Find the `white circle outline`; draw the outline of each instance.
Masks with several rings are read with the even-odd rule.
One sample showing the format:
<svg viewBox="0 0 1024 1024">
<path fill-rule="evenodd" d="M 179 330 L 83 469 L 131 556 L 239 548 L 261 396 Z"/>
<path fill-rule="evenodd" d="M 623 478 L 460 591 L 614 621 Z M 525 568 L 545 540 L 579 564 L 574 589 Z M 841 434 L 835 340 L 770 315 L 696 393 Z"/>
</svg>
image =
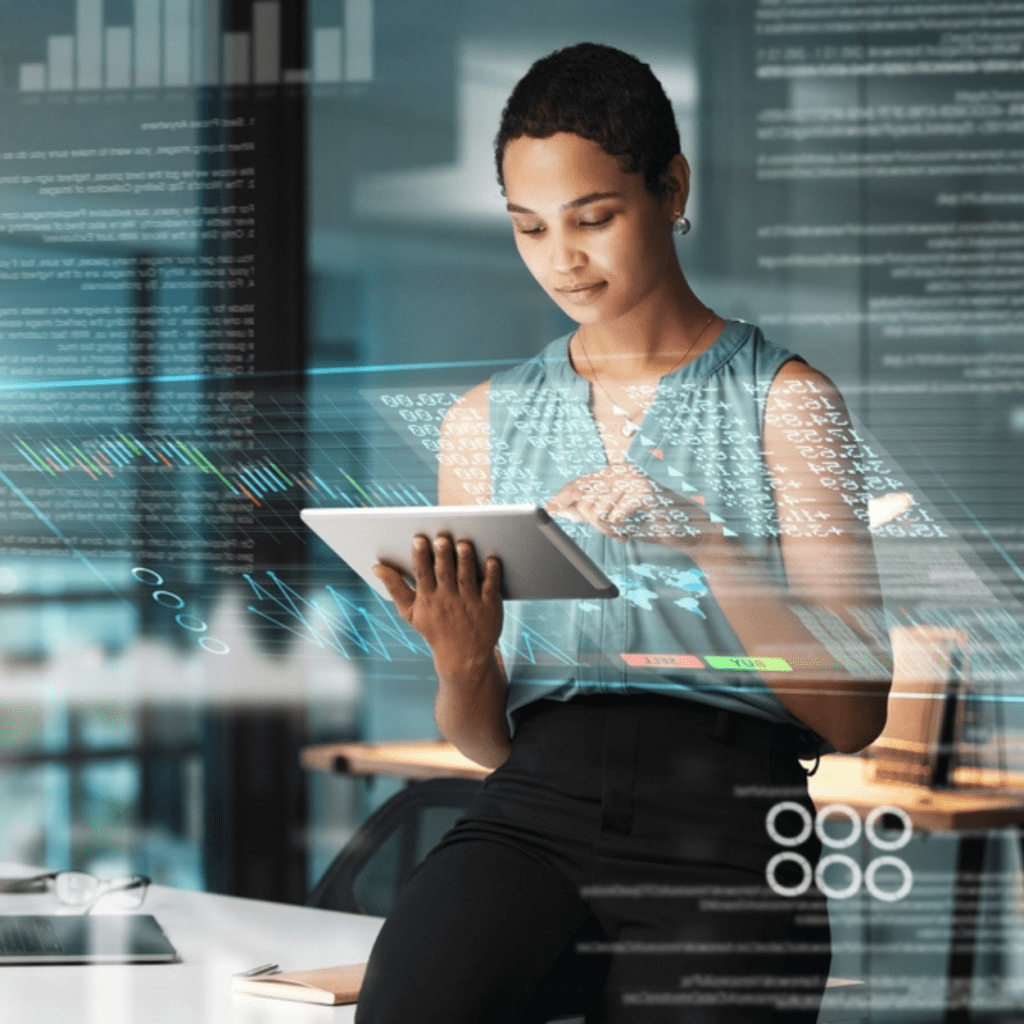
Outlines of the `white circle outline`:
<svg viewBox="0 0 1024 1024">
<path fill-rule="evenodd" d="M 860 817 L 851 805 L 839 803 L 831 803 L 818 810 L 815 820 L 815 831 L 818 837 L 825 846 L 837 849 L 842 849 L 854 845 L 861 836 L 862 824 Z M 836 839 L 827 835 L 824 829 L 824 821 L 833 813 L 847 817 L 852 826 L 850 834 L 844 838 Z"/>
<path fill-rule="evenodd" d="M 178 610 L 185 607 L 185 601 L 178 595 L 173 592 L 165 590 L 159 590 L 154 592 L 152 596 L 155 601 L 162 606 L 174 610 Z M 180 603 L 175 604 L 171 604 L 160 599 L 162 594 L 175 600 Z"/>
<path fill-rule="evenodd" d="M 877 899 L 887 902 L 894 902 L 903 898 L 910 892 L 913 885 L 913 875 L 912 870 L 906 862 L 900 858 L 888 854 L 874 859 L 870 862 L 864 875 L 864 883 L 869 892 Z M 896 867 L 903 876 L 903 882 L 897 890 L 889 891 L 880 889 L 875 882 L 875 874 L 879 868 L 886 865 Z"/>
<path fill-rule="evenodd" d="M 768 834 L 778 844 L 785 847 L 795 847 L 804 842 L 810 835 L 814 827 L 810 813 L 800 804 L 794 801 L 783 801 L 772 806 L 767 815 L 765 825 Z M 803 820 L 804 825 L 799 834 L 793 837 L 782 836 L 775 827 L 775 821 L 779 814 L 787 810 L 795 811 Z"/>
<path fill-rule="evenodd" d="M 872 846 L 882 850 L 892 851 L 900 849 L 908 844 L 913 834 L 913 824 L 907 812 L 901 808 L 890 805 L 882 805 L 874 808 L 870 811 L 865 820 L 865 831 L 868 839 Z M 881 839 L 874 831 L 875 825 L 884 814 L 893 814 L 900 819 L 904 827 L 903 834 L 894 840 Z"/>
<path fill-rule="evenodd" d="M 213 637 L 207 636 L 203 636 L 198 639 L 198 644 L 205 650 L 210 653 L 218 655 L 227 655 L 230 651 L 229 646 L 223 641 Z M 220 644 L 223 648 L 222 650 L 214 648 L 209 644 Z"/>
<path fill-rule="evenodd" d="M 838 900 L 850 898 L 859 891 L 862 881 L 862 872 L 860 867 L 852 858 L 845 854 L 830 854 L 820 860 L 815 871 L 815 881 L 818 888 L 825 896 Z M 832 889 L 824 880 L 824 872 L 830 865 L 836 863 L 842 863 L 850 869 L 853 877 L 845 889 Z"/>
<path fill-rule="evenodd" d="M 183 628 L 191 632 L 205 632 L 208 628 L 207 624 L 201 619 L 196 616 L 185 613 L 175 616 L 175 621 Z M 199 624 L 197 625 L 190 625 L 183 621 L 184 618 Z"/>
<path fill-rule="evenodd" d="M 144 585 L 157 587 L 162 585 L 164 581 L 163 577 L 153 570 L 145 567 L 135 567 L 131 570 L 131 574 L 136 581 Z M 156 578 L 156 582 L 150 582 L 141 578 L 140 574 L 148 574 Z"/>
<path fill-rule="evenodd" d="M 807 859 L 800 854 L 787 851 L 783 851 L 773 856 L 769 861 L 766 867 L 766 880 L 771 889 L 777 894 L 784 897 L 796 897 L 802 895 L 810 886 L 813 876 L 813 872 Z M 784 861 L 792 861 L 800 865 L 803 870 L 803 879 L 796 886 L 786 887 L 780 884 L 775 877 L 775 868 Z"/>
</svg>

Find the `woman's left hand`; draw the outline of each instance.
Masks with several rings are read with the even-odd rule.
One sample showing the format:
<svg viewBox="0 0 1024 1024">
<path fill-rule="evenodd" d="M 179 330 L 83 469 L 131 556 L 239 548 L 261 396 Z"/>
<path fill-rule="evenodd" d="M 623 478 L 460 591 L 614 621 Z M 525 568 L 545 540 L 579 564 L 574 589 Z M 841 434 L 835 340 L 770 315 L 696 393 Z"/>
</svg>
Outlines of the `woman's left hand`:
<svg viewBox="0 0 1024 1024">
<path fill-rule="evenodd" d="M 575 479 L 564 486 L 545 506 L 549 514 L 591 524 L 608 537 L 624 542 L 631 539 L 660 543 L 690 549 L 722 535 L 721 525 L 715 523 L 699 504 L 659 484 L 630 463 L 615 463 L 600 470 Z"/>
</svg>

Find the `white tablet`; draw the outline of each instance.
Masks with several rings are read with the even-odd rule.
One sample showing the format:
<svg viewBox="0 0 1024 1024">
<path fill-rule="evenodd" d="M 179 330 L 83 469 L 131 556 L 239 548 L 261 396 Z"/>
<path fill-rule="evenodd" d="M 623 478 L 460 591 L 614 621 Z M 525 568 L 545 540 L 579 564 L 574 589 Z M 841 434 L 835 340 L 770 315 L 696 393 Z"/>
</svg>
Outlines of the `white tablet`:
<svg viewBox="0 0 1024 1024">
<path fill-rule="evenodd" d="M 439 533 L 449 533 L 454 540 L 471 539 L 482 567 L 484 559 L 495 554 L 502 562 L 502 595 L 509 600 L 614 598 L 619 590 L 542 508 L 531 505 L 449 506 L 434 507 L 348 508 L 308 508 L 301 511 L 301 518 L 384 599 L 391 600 L 385 587 L 370 570 L 375 563 L 384 561 L 409 573 L 411 542 L 418 533 L 432 538 Z"/>
</svg>

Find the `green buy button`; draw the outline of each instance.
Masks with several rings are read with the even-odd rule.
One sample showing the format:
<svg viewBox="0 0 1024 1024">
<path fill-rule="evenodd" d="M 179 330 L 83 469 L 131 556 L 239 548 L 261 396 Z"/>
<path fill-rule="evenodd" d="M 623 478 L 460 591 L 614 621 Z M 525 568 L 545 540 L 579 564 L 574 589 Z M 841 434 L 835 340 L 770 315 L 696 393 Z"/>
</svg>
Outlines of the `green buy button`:
<svg viewBox="0 0 1024 1024">
<path fill-rule="evenodd" d="M 711 656 L 705 656 L 705 660 L 713 669 L 736 671 L 792 671 L 791 667 L 784 659 L 775 657 L 759 658 Z"/>
</svg>

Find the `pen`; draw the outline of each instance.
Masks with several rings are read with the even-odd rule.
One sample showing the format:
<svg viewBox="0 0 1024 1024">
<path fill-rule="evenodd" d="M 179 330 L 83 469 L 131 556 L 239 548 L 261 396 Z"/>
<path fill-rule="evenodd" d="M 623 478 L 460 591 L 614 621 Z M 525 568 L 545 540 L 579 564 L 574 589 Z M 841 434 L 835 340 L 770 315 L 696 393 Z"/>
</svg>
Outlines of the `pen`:
<svg viewBox="0 0 1024 1024">
<path fill-rule="evenodd" d="M 275 963 L 268 963 L 231 975 L 234 977 L 256 977 L 279 973 L 279 965 Z"/>
</svg>

